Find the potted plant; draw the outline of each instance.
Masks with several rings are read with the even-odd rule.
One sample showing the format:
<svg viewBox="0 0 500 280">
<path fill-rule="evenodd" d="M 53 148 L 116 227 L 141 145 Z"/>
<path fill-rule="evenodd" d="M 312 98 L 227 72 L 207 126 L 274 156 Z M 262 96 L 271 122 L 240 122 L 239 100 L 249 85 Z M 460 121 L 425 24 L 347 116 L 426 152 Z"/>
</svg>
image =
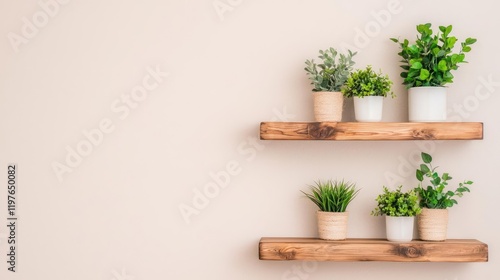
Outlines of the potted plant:
<svg viewBox="0 0 500 280">
<path fill-rule="evenodd" d="M 390 91 L 391 97 L 395 97 L 391 90 L 392 82 L 387 75 L 384 76 L 381 72 L 377 73 L 373 71 L 370 65 L 363 70 L 358 70 L 350 74 L 345 84 L 341 90 L 345 97 L 353 97 L 354 101 L 355 117 L 358 122 L 377 122 L 382 120 L 383 100 Z"/>
<path fill-rule="evenodd" d="M 387 187 L 383 186 L 383 193 L 379 195 L 376 199 L 378 205 L 371 213 L 373 216 L 386 215 L 386 236 L 389 241 L 402 242 L 410 242 L 413 238 L 414 219 L 416 215 L 420 214 L 421 210 L 419 206 L 418 197 L 414 190 L 411 190 L 407 192 L 401 192 L 402 186 L 400 186 L 394 191 L 390 191 Z"/>
<path fill-rule="evenodd" d="M 441 175 L 436 171 L 437 167 L 431 166 L 432 158 L 429 154 L 422 152 L 421 155 L 423 162 L 416 171 L 416 179 L 420 182 L 416 190 L 420 198 L 420 207 L 422 207 L 422 211 L 418 218 L 417 228 L 419 233 L 420 239 L 431 241 L 442 241 L 446 240 L 448 219 L 448 209 L 457 203 L 454 197 L 462 197 L 465 192 L 470 192 L 469 186 L 474 182 L 470 181 L 463 181 L 455 191 L 450 191 L 445 189 L 452 178 L 447 172 Z M 430 185 L 424 186 L 424 178 L 428 178 Z"/>
<path fill-rule="evenodd" d="M 314 60 L 305 60 L 306 67 L 304 68 L 313 86 L 314 113 L 316 121 L 320 122 L 327 121 L 340 122 L 342 118 L 343 102 L 343 97 L 340 90 L 346 81 L 355 63 L 352 59 L 355 54 L 348 49 L 348 55 L 340 54 L 333 48 L 319 51 L 320 55 L 318 56 L 323 62 L 317 65 Z"/>
<path fill-rule="evenodd" d="M 346 209 L 351 201 L 356 197 L 359 191 L 353 183 L 343 181 L 335 181 L 329 180 L 325 182 L 317 181 L 315 186 L 310 186 L 310 193 L 306 193 L 302 191 L 302 193 L 318 206 L 317 218 L 319 238 L 329 240 L 345 240 L 347 237 L 347 231 L 348 213 Z"/>
<path fill-rule="evenodd" d="M 457 53 L 453 50 L 458 39 L 450 34 L 452 30 L 452 25 L 446 26 L 439 26 L 439 32 L 433 34 L 430 22 L 426 24 L 419 24 L 416 29 L 419 34 L 414 44 L 410 44 L 408 40 L 399 41 L 399 39 L 391 38 L 392 41 L 399 44 L 401 50 L 398 54 L 402 59 L 402 64 L 401 66 L 404 70 L 401 74 L 404 84 L 408 90 L 409 118 L 410 122 L 421 122 L 446 121 L 446 89 L 444 86 L 453 82 L 453 76 L 452 71 L 457 70 L 460 63 L 466 63 L 465 58 L 465 54 L 471 50 L 470 45 L 474 44 L 477 40 L 473 38 L 468 38 L 464 41 L 460 43 L 460 49 Z"/>
</svg>

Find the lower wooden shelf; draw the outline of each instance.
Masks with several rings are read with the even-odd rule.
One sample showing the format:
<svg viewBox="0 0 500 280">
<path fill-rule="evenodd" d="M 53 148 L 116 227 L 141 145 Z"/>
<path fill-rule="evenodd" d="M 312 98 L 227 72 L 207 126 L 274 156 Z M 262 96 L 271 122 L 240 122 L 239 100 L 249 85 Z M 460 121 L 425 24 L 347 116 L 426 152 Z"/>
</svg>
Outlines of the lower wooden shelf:
<svg viewBox="0 0 500 280">
<path fill-rule="evenodd" d="M 293 260 L 316 261 L 372 261 L 395 262 L 488 262 L 488 245 L 477 240 L 469 239 L 451 239 L 441 242 L 431 242 L 416 240 L 409 242 L 391 242 L 384 239 L 349 239 L 342 241 L 330 241 L 313 238 L 273 238 L 265 237 L 260 239 L 259 248 L 259 260 Z"/>
</svg>

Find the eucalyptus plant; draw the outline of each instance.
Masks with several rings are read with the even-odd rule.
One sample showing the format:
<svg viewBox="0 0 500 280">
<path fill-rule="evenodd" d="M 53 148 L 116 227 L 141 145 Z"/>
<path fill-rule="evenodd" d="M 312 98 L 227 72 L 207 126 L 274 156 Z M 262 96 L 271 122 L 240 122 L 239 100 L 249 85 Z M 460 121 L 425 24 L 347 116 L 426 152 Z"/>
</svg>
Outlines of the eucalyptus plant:
<svg viewBox="0 0 500 280">
<path fill-rule="evenodd" d="M 446 191 L 445 189 L 448 185 L 448 181 L 452 179 L 448 172 L 441 175 L 436 171 L 437 167 L 433 167 L 431 163 L 433 158 L 429 154 L 422 152 L 421 155 L 423 162 L 416 171 L 416 179 L 420 182 L 416 190 L 420 197 L 420 206 L 423 207 L 433 209 L 445 209 L 459 203 L 453 197 L 462 197 L 465 192 L 470 192 L 469 186 L 473 184 L 473 182 L 467 180 L 460 183 L 458 188 L 454 191 Z M 423 183 L 425 178 L 428 178 L 430 184 L 426 188 Z"/>
<path fill-rule="evenodd" d="M 338 181 L 327 180 L 326 182 L 319 181 L 315 182 L 315 186 L 310 186 L 310 193 L 302 192 L 304 195 L 317 205 L 320 211 L 329 212 L 345 212 L 347 207 L 352 200 L 356 197 L 359 191 L 354 183 L 346 182 L 344 180 Z"/>
<path fill-rule="evenodd" d="M 465 54 L 471 51 L 471 45 L 478 41 L 474 38 L 468 38 L 464 41 L 460 43 L 460 51 L 454 52 L 455 45 L 459 39 L 450 35 L 453 29 L 452 25 L 444 26 L 439 26 L 439 31 L 435 35 L 431 27 L 433 26 L 429 23 L 417 25 L 416 29 L 419 34 L 414 44 L 411 44 L 407 39 L 401 40 L 394 38 L 390 38 L 393 42 L 398 43 L 401 49 L 398 55 L 402 57 L 401 66 L 404 70 L 401 74 L 405 88 L 427 86 L 443 86 L 453 82 L 454 75 L 451 72 L 458 69 L 460 63 L 466 63 L 465 58 Z"/>
<path fill-rule="evenodd" d="M 355 63 L 352 58 L 356 53 L 349 50 L 347 55 L 343 54 L 339 54 L 337 50 L 333 48 L 319 51 L 320 55 L 318 57 L 322 62 L 318 64 L 313 59 L 305 61 L 306 67 L 304 68 L 311 81 L 311 85 L 315 86 L 312 91 L 317 92 L 323 91 L 332 92 L 339 92 L 342 86 L 346 81 Z"/>
<path fill-rule="evenodd" d="M 361 70 L 357 70 L 351 73 L 348 78 L 345 84 L 341 89 L 341 90 L 345 97 L 354 97 L 377 96 L 381 96 L 386 97 L 389 92 L 390 92 L 392 98 L 395 95 L 391 91 L 392 82 L 388 75 L 383 75 L 381 71 L 377 73 L 371 69 L 373 68 L 369 65 L 365 69 Z"/>
<path fill-rule="evenodd" d="M 421 213 L 421 209 L 419 206 L 418 196 L 414 190 L 410 190 L 407 192 L 402 192 L 402 186 L 400 186 L 394 191 L 390 191 L 387 187 L 383 186 L 383 193 L 377 196 L 376 200 L 377 202 L 377 207 L 370 214 L 374 216 L 385 215 L 393 217 L 412 217 L 417 215 Z"/>
</svg>

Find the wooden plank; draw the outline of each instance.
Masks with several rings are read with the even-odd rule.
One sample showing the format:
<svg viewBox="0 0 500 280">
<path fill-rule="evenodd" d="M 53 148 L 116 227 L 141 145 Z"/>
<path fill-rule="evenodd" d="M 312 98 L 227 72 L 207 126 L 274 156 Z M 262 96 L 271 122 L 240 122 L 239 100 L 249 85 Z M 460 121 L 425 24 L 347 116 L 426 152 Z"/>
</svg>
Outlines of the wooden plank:
<svg viewBox="0 0 500 280">
<path fill-rule="evenodd" d="M 348 239 L 344 241 L 329 241 L 313 238 L 261 238 L 259 245 L 259 260 L 293 260 L 316 261 L 373 261 L 396 262 L 488 262 L 488 245 L 477 240 L 469 239 L 450 239 L 443 242 L 429 242 L 416 240 L 404 243 L 392 242 L 381 239 Z"/>
<path fill-rule="evenodd" d="M 367 140 L 371 141 L 376 140 L 478 140 L 483 139 L 483 123 L 477 122 L 448 122 L 418 123 L 404 122 L 406 123 L 386 122 L 367 123 L 361 122 L 262 122 L 260 126 L 260 138 L 263 140 L 338 140 L 342 141 L 351 140 Z"/>
</svg>

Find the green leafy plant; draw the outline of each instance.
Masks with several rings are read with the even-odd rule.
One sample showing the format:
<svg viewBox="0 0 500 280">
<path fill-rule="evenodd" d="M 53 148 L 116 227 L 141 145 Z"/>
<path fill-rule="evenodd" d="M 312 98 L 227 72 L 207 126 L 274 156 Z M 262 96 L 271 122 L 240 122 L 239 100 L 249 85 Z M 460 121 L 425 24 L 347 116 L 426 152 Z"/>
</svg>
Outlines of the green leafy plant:
<svg viewBox="0 0 500 280">
<path fill-rule="evenodd" d="M 380 96 L 386 97 L 391 90 L 392 82 L 387 74 L 384 76 L 381 72 L 377 73 L 373 71 L 370 65 L 363 70 L 358 70 L 350 74 L 345 84 L 341 90 L 345 97 L 351 97 Z M 392 91 L 391 93 L 391 97 L 395 97 Z"/>
<path fill-rule="evenodd" d="M 436 172 L 437 167 L 433 167 L 431 163 L 433 158 L 429 154 L 422 152 L 421 155 L 423 162 L 416 171 L 416 179 L 420 182 L 416 190 L 420 197 L 420 206 L 432 209 L 445 209 L 453 206 L 453 205 L 458 203 L 454 198 L 455 196 L 462 197 L 465 192 L 470 192 L 469 186 L 473 184 L 473 181 L 466 181 L 459 183 L 459 187 L 454 191 L 445 191 L 446 186 L 448 185 L 448 181 L 453 178 L 447 173 L 440 175 Z M 423 186 L 423 182 L 425 178 L 429 178 L 430 184 L 426 187 Z"/>
<path fill-rule="evenodd" d="M 349 49 L 347 55 L 339 54 L 334 48 L 319 51 L 320 55 L 318 56 L 323 62 L 319 64 L 315 63 L 314 59 L 305 61 L 306 67 L 304 68 L 308 75 L 312 85 L 314 86 L 313 91 L 316 92 L 322 91 L 339 92 L 341 88 L 344 84 L 353 68 L 355 63 L 352 59 L 356 52 L 352 53 Z"/>
<path fill-rule="evenodd" d="M 359 191 L 356 187 L 354 183 L 346 182 L 344 180 L 340 181 L 335 181 L 329 180 L 325 182 L 319 181 L 315 182 L 315 186 L 310 186 L 310 193 L 301 192 L 319 207 L 320 211 L 329 212 L 345 212 L 347 207 L 352 200 L 356 197 Z"/>
<path fill-rule="evenodd" d="M 374 216 L 385 215 L 395 217 L 411 217 L 420 214 L 421 210 L 419 206 L 418 196 L 414 190 L 410 190 L 407 192 L 401 192 L 402 186 L 400 186 L 394 191 L 390 191 L 387 187 L 383 186 L 383 193 L 379 195 L 376 199 L 378 204 L 376 208 L 370 214 Z"/>
<path fill-rule="evenodd" d="M 408 88 L 412 87 L 431 86 L 442 86 L 453 82 L 454 75 L 450 71 L 458 69 L 460 63 L 466 63 L 465 58 L 465 54 L 471 50 L 470 45 L 474 44 L 477 40 L 473 38 L 468 38 L 459 44 L 461 45 L 459 52 L 452 52 L 458 39 L 450 34 L 452 30 L 452 25 L 446 26 L 439 26 L 440 33 L 434 34 L 430 23 L 416 25 L 419 34 L 414 44 L 410 44 L 408 40 L 399 41 L 399 39 L 391 38 L 392 41 L 399 44 L 401 51 L 397 54 L 402 57 L 401 66 L 404 70 L 400 76 L 404 79 L 403 84 Z"/>
</svg>

